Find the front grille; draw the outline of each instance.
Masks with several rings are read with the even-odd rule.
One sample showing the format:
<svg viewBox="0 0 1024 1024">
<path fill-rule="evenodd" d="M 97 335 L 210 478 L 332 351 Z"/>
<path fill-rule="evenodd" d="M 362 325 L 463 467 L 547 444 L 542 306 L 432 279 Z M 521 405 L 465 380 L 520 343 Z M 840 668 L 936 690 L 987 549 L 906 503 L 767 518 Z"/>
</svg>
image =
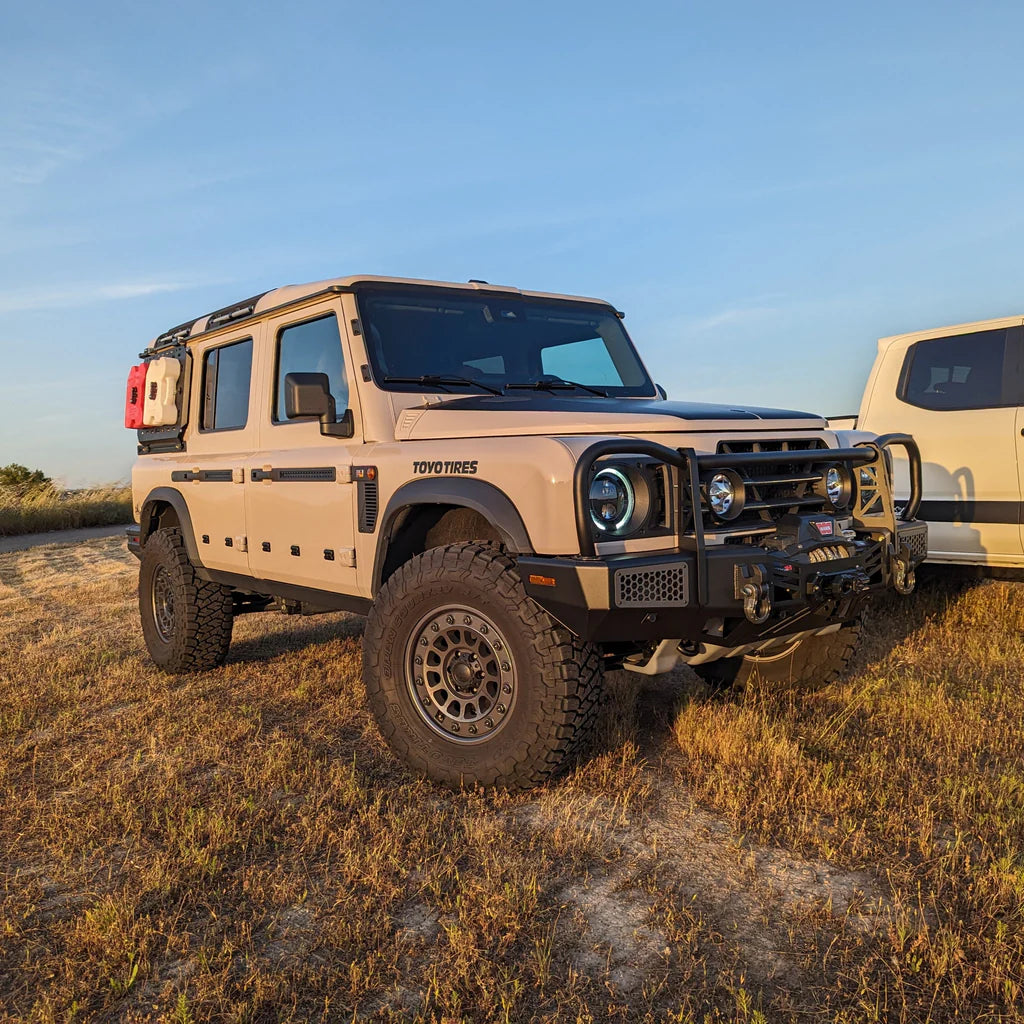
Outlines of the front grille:
<svg viewBox="0 0 1024 1024">
<path fill-rule="evenodd" d="M 742 514 L 727 524 L 734 531 L 744 526 L 752 528 L 772 522 L 789 513 L 815 514 L 822 511 L 828 503 L 823 495 L 822 479 L 828 462 L 828 447 L 822 439 L 813 438 L 719 442 L 717 450 L 718 455 L 743 455 L 759 453 L 777 453 L 779 459 L 768 459 L 755 465 L 737 465 L 736 469 L 744 483 L 747 499 Z M 786 452 L 823 450 L 822 463 L 793 463 L 786 460 Z M 704 515 L 705 529 L 716 529 L 723 526 L 705 508 Z"/>
<path fill-rule="evenodd" d="M 619 569 L 614 573 L 615 602 L 617 607 L 673 607 L 684 606 L 689 603 L 688 588 L 688 567 L 684 564 L 671 563 L 651 565 L 634 569 Z"/>
</svg>

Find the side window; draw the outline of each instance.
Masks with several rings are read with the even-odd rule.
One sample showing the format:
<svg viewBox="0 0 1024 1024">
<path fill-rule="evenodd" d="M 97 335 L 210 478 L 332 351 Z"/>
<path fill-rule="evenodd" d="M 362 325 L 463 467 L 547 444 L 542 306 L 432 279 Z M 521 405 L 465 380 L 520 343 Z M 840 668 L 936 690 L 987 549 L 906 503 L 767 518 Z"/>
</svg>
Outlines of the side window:
<svg viewBox="0 0 1024 1024">
<path fill-rule="evenodd" d="M 624 384 L 602 337 L 566 343 L 541 349 L 541 365 L 543 373 L 590 385 L 615 387 Z"/>
<path fill-rule="evenodd" d="M 252 358 L 252 339 L 247 339 L 209 350 L 203 356 L 203 403 L 201 417 L 201 430 L 225 430 L 240 429 L 247 426 Z"/>
<path fill-rule="evenodd" d="M 341 416 L 348 407 L 348 384 L 345 376 L 340 334 L 335 314 L 329 315 L 282 329 L 278 335 L 276 379 L 273 420 L 275 424 L 288 422 L 285 413 L 285 377 L 290 372 L 319 372 L 328 375 L 331 393 L 335 399 L 337 415 Z"/>
<path fill-rule="evenodd" d="M 922 408 L 938 410 L 968 410 L 1020 404 L 1018 368 L 1021 330 L 1004 328 L 918 342 L 909 348 L 904 365 L 899 396 L 903 401 Z"/>
</svg>

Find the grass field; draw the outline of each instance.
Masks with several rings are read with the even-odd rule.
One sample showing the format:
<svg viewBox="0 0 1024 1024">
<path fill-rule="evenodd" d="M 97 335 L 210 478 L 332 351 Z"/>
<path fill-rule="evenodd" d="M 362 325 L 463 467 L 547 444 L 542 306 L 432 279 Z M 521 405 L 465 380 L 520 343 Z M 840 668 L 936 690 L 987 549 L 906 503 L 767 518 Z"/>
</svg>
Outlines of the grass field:
<svg viewBox="0 0 1024 1024">
<path fill-rule="evenodd" d="M 43 487 L 22 493 L 13 488 L 0 487 L 0 537 L 50 531 L 129 523 L 132 519 L 131 488 L 124 486 L 108 486 L 70 492 Z"/>
<path fill-rule="evenodd" d="M 849 681 L 816 694 L 713 698 L 687 670 L 651 681 L 615 674 L 597 751 L 568 777 L 528 795 L 449 794 L 413 779 L 394 763 L 365 710 L 358 662 L 362 619 L 338 614 L 314 619 L 242 616 L 227 667 L 189 678 L 162 677 L 146 661 L 135 617 L 135 563 L 113 538 L 0 556 L 0 1020 L 205 1021 L 1011 1021 L 1024 1020 L 1024 590 L 996 583 L 962 591 L 935 584 L 911 601 L 887 603 L 873 613 L 860 662 Z"/>
</svg>

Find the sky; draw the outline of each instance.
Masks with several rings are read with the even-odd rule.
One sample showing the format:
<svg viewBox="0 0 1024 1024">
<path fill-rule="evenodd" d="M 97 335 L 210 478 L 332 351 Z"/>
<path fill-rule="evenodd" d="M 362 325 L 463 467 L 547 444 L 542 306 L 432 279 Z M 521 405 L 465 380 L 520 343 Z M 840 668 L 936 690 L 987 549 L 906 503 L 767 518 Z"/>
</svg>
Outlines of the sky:
<svg viewBox="0 0 1024 1024">
<path fill-rule="evenodd" d="M 358 273 L 491 282 L 604 297 L 627 312 L 626 325 L 655 379 L 676 399 L 774 405 L 831 414 L 854 412 L 880 335 L 1024 312 L 1020 244 L 1024 207 L 1024 77 L 1019 70 L 1024 8 L 1020 3 L 690 3 L 522 2 L 516 5 L 375 3 L 17 3 L 0 0 L 0 464 L 24 462 L 74 486 L 127 479 L 135 456 L 135 434 L 123 428 L 125 375 L 147 341 L 168 327 L 274 286 Z"/>
</svg>

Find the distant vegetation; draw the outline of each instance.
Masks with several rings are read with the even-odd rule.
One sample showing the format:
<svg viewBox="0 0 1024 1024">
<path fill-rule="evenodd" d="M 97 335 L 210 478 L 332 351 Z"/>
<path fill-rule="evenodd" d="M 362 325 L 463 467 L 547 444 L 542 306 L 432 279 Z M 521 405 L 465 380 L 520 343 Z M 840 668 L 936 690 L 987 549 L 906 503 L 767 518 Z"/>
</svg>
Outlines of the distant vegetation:
<svg viewBox="0 0 1024 1024">
<path fill-rule="evenodd" d="M 19 464 L 13 463 L 0 468 L 0 537 L 56 530 L 128 523 L 132 519 L 130 487 L 114 485 L 69 491 L 58 488 L 40 469 L 33 470 Z"/>
</svg>

